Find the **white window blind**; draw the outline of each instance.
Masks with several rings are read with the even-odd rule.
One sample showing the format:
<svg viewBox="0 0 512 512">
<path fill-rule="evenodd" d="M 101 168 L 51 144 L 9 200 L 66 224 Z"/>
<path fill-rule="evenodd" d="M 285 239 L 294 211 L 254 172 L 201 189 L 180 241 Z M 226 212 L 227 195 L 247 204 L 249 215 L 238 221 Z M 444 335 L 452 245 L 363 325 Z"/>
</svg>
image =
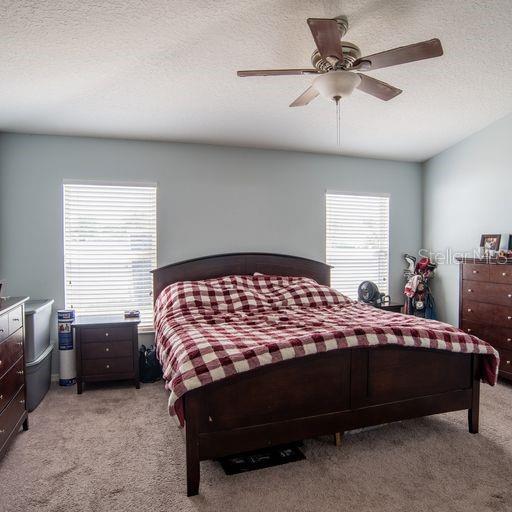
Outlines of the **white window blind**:
<svg viewBox="0 0 512 512">
<path fill-rule="evenodd" d="M 75 309 L 78 315 L 122 314 L 126 310 L 138 309 L 141 313 L 141 330 L 153 328 L 152 287 L 152 276 L 150 271 L 156 267 L 156 186 L 127 186 L 65 183 L 64 188 L 64 251 L 65 273 L 65 297 L 66 307 Z"/>
<path fill-rule="evenodd" d="M 359 284 L 363 281 L 368 280 L 373 281 L 383 293 L 388 294 L 389 242 L 389 197 L 381 196 L 358 195 L 338 193 L 326 193 L 326 259 L 328 264 L 332 266 L 331 273 L 331 286 L 353 299 L 357 299 L 357 292 Z"/>
</svg>

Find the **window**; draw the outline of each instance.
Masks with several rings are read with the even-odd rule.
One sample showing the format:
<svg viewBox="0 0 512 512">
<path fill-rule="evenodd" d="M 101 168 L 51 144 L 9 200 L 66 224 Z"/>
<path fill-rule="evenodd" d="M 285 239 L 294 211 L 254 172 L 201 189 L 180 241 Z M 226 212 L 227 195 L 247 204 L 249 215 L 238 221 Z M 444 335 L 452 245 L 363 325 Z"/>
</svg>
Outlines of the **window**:
<svg viewBox="0 0 512 512">
<path fill-rule="evenodd" d="M 357 195 L 344 193 L 326 193 L 326 259 L 328 264 L 332 266 L 331 273 L 331 283 L 333 287 L 353 299 L 357 299 L 357 292 L 359 284 L 366 280 L 373 281 L 383 293 L 388 294 L 389 242 L 389 197 L 385 196 Z"/>
<path fill-rule="evenodd" d="M 94 315 L 121 314 L 126 310 L 138 309 L 141 313 L 141 330 L 153 328 L 152 277 L 150 271 L 156 267 L 156 185 L 136 186 L 64 183 L 64 253 L 65 275 L 65 307 L 75 309 L 78 315 Z"/>
</svg>

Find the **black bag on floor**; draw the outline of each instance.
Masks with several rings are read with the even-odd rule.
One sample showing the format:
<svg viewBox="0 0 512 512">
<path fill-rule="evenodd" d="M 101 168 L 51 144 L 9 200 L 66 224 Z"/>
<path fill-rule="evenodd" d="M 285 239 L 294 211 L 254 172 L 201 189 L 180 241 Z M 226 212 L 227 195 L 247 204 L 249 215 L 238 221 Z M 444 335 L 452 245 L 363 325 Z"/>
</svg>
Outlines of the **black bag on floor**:
<svg viewBox="0 0 512 512">
<path fill-rule="evenodd" d="M 156 354 L 156 348 L 152 345 L 147 348 L 143 344 L 139 349 L 139 371 L 140 381 L 144 383 L 150 383 L 162 379 L 162 370 Z"/>
</svg>

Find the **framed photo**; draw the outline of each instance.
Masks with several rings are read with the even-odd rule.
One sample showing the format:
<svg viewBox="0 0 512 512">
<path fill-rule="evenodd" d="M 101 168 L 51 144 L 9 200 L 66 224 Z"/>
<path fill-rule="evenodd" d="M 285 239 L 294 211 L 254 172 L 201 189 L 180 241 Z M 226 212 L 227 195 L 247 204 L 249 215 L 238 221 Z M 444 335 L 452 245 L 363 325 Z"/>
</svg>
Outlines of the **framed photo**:
<svg viewBox="0 0 512 512">
<path fill-rule="evenodd" d="M 485 255 L 492 254 L 495 252 L 499 251 L 500 244 L 501 240 L 501 234 L 483 234 L 481 237 L 480 246 L 483 250 Z"/>
</svg>

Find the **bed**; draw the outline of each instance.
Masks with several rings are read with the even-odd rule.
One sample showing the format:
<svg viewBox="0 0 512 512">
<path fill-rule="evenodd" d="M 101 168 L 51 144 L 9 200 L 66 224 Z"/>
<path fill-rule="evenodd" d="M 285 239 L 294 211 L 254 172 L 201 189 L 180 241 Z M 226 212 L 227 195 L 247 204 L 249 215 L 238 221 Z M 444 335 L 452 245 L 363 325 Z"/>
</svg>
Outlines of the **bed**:
<svg viewBox="0 0 512 512">
<path fill-rule="evenodd" d="M 235 253 L 194 259 L 169 265 L 153 271 L 157 348 L 171 392 L 170 412 L 178 417 L 185 430 L 188 497 L 199 493 L 200 461 L 363 427 L 456 410 L 468 410 L 468 432 L 477 433 L 479 420 L 479 388 L 482 377 L 491 384 L 495 384 L 498 355 L 491 346 L 448 325 L 439 323 L 410 324 L 419 320 L 357 304 L 341 304 L 338 295 L 329 292 L 330 267 L 323 263 L 299 257 L 262 253 Z M 302 290 L 286 316 L 278 306 L 274 307 L 276 340 L 284 339 L 279 329 L 287 330 L 291 316 L 324 312 L 325 318 L 311 324 L 325 329 L 335 311 L 369 317 L 374 327 L 365 331 L 364 327 L 352 329 L 349 337 L 343 327 L 335 332 L 338 345 L 329 347 L 329 338 L 318 341 L 318 332 L 311 336 L 312 342 L 294 356 L 274 358 L 259 365 L 252 364 L 240 371 L 217 373 L 221 368 L 210 369 L 205 363 L 190 376 L 190 354 L 197 356 L 208 333 L 222 328 L 225 335 L 243 321 L 247 324 L 246 311 L 260 316 L 259 304 L 245 304 L 243 311 L 220 312 L 221 319 L 206 313 L 201 302 L 201 322 L 191 325 L 189 310 L 170 322 L 163 322 L 162 308 L 169 308 L 169 290 L 178 296 L 193 296 L 196 282 L 232 283 L 245 282 L 243 276 L 257 276 L 249 281 L 292 284 Z M 318 308 L 302 308 L 305 295 Z M 299 343 L 295 337 L 285 350 L 276 342 L 281 354 Z M 397 333 L 409 332 L 409 347 Z M 172 350 L 172 363 L 164 357 Z M 230 297 L 232 293 L 227 285 L 224 295 Z M 213 348 L 209 353 L 212 359 L 218 356 Z M 206 297 L 215 293 L 207 290 Z M 281 276 L 273 280 L 267 276 Z M 189 298 L 189 304 L 198 304 Z"/>
</svg>

